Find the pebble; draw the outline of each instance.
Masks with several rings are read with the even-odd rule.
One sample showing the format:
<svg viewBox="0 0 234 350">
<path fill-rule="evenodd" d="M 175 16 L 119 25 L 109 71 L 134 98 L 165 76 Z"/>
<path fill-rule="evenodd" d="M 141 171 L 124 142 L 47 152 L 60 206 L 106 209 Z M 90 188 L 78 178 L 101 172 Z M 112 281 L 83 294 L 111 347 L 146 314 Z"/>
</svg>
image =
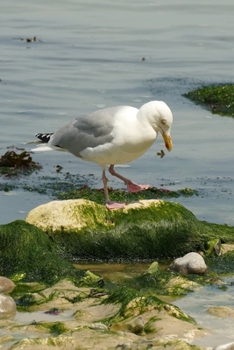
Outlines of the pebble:
<svg viewBox="0 0 234 350">
<path fill-rule="evenodd" d="M 8 293 L 12 292 L 15 287 L 15 286 L 14 282 L 7 278 L 3 276 L 0 276 L 0 293 Z"/>
<path fill-rule="evenodd" d="M 5 296 L 7 295 L 0 294 L 0 319 L 5 319 L 14 317 L 14 316 L 16 312 L 16 305 L 14 299 L 9 296 Z"/>
</svg>

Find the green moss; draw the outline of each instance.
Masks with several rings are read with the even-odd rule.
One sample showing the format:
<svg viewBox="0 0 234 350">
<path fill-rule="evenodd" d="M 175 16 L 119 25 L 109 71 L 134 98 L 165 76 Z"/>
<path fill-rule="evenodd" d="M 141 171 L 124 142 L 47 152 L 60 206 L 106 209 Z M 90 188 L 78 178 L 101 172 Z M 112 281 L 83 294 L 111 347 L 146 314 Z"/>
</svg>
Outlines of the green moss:
<svg viewBox="0 0 234 350">
<path fill-rule="evenodd" d="M 167 348 L 171 350 L 171 349 L 176 350 L 201 350 L 201 347 L 199 347 L 195 345 L 188 344 L 188 343 L 182 340 L 178 339 L 174 340 L 172 340 L 168 342 L 163 345 L 163 346 L 166 350 Z"/>
<path fill-rule="evenodd" d="M 61 334 L 65 333 L 69 330 L 65 327 L 64 323 L 60 322 L 55 322 L 49 323 L 41 322 L 36 325 L 36 326 L 40 328 L 42 327 L 47 329 L 53 336 L 57 336 Z M 50 344 L 53 345 L 55 344 Z"/>
<path fill-rule="evenodd" d="M 160 202 L 162 204 L 130 209 L 127 212 L 122 210 L 114 211 L 108 211 L 102 206 L 85 206 L 84 213 L 82 211 L 84 206 L 81 206 L 79 215 L 84 218 L 87 225 L 78 231 L 72 230 L 65 231 L 47 232 L 60 250 L 64 253 L 64 257 L 71 259 L 92 260 L 117 260 L 121 259 L 126 260 L 146 260 L 172 258 L 182 256 L 187 253 L 193 251 L 205 251 L 207 243 L 210 239 L 217 238 L 227 242 L 233 241 L 234 228 L 220 225 L 216 225 L 205 223 L 200 221 L 188 210 L 178 203 L 168 202 Z"/>
<path fill-rule="evenodd" d="M 0 226 L 0 275 L 8 277 L 14 280 L 29 281 L 42 281 L 49 284 L 54 283 L 61 278 L 66 277 L 80 278 L 84 274 L 73 267 L 73 265 L 59 257 L 47 235 L 40 229 L 21 220 L 18 220 L 8 224 Z"/>
<path fill-rule="evenodd" d="M 156 305 L 160 308 L 162 308 L 165 303 L 163 302 L 155 296 L 151 295 L 146 295 L 136 290 L 137 289 L 129 288 L 124 286 L 122 287 L 118 287 L 116 290 L 112 291 L 110 295 L 105 299 L 104 299 L 102 303 L 107 304 L 111 303 L 114 304 L 120 304 L 121 306 L 119 313 L 118 312 L 119 317 L 126 317 L 126 311 L 131 309 L 137 309 L 138 313 L 141 314 L 147 306 L 152 305 Z M 135 304 L 134 301 L 131 307 L 129 303 L 134 300 L 137 300 Z"/>
<path fill-rule="evenodd" d="M 230 251 L 220 256 L 211 258 L 207 258 L 206 261 L 212 271 L 216 272 L 218 274 L 225 274 L 232 273 L 233 275 L 234 267 L 234 251 Z"/>
<path fill-rule="evenodd" d="M 118 202 L 125 202 L 129 203 L 138 201 L 144 199 L 149 199 L 172 198 L 176 198 L 180 196 L 189 196 L 198 195 L 197 191 L 187 188 L 177 191 L 165 190 L 161 188 L 152 187 L 146 190 L 145 190 L 140 193 L 129 193 L 125 191 L 121 190 L 115 190 L 109 187 L 109 192 L 112 200 Z M 92 189 L 87 186 L 83 186 L 83 187 L 69 191 L 63 192 L 61 191 L 56 194 L 58 199 L 76 199 L 81 198 L 90 200 L 100 204 L 104 204 L 104 197 L 103 190 Z"/>
<path fill-rule="evenodd" d="M 234 84 L 228 84 L 224 85 L 219 85 L 209 86 L 203 87 L 193 91 L 187 93 L 182 95 L 190 99 L 196 103 L 204 106 L 214 114 L 219 114 L 225 116 L 229 116 L 234 117 Z"/>
</svg>

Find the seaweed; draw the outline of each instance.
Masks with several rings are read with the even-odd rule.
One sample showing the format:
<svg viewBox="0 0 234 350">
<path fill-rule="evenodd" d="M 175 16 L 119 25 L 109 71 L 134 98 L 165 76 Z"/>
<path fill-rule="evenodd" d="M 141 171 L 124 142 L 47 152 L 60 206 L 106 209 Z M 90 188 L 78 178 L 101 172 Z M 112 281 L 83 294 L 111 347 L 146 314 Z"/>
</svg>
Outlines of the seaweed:
<svg viewBox="0 0 234 350">
<path fill-rule="evenodd" d="M 16 151 L 12 150 L 11 151 L 7 151 L 5 154 L 0 157 L 0 174 L 4 175 L 8 177 L 16 176 L 20 174 L 31 174 L 33 171 L 41 169 L 41 165 L 33 161 L 31 154 L 24 150 L 23 149 L 21 153 L 17 153 Z"/>
<path fill-rule="evenodd" d="M 229 116 L 234 117 L 234 84 L 223 84 L 221 85 L 205 86 L 187 93 L 183 94 L 184 97 L 188 98 L 193 101 L 197 104 L 205 106 L 209 110 L 214 114 L 218 114 L 222 116 Z"/>
</svg>

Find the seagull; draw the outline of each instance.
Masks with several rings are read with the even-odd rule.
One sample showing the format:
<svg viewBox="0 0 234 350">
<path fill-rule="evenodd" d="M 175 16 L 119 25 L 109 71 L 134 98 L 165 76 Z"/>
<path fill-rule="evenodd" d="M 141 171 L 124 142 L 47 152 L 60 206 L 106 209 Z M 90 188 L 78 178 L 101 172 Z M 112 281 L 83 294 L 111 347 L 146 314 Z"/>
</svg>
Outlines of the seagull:
<svg viewBox="0 0 234 350">
<path fill-rule="evenodd" d="M 113 209 L 124 208 L 125 204 L 111 201 L 109 197 L 107 184 L 109 179 L 106 176 L 106 168 L 108 165 L 110 174 L 118 178 L 124 182 L 129 192 L 136 192 L 141 191 L 150 187 L 150 185 L 140 185 L 133 182 L 129 179 L 116 172 L 114 168 L 115 165 L 130 162 L 140 157 L 149 149 L 156 139 L 159 133 L 162 135 L 167 150 L 171 151 L 173 145 L 170 133 L 173 120 L 172 112 L 165 102 L 161 101 L 151 101 L 141 106 L 139 109 L 129 106 L 118 106 L 98 110 L 89 114 L 83 114 L 53 133 L 38 133 L 34 136 L 47 145 L 46 149 L 64 150 L 85 161 L 97 163 L 102 168 L 102 179 L 104 190 L 106 209 Z M 40 150 L 40 146 L 37 150 Z"/>
</svg>

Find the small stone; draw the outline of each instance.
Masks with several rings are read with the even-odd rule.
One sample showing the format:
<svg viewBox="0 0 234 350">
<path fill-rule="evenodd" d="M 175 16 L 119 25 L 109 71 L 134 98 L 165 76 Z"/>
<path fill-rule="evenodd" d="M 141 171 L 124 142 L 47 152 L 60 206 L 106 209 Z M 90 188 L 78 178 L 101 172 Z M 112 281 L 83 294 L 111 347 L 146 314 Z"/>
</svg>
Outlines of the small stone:
<svg viewBox="0 0 234 350">
<path fill-rule="evenodd" d="M 184 257 L 175 259 L 169 266 L 169 270 L 183 274 L 203 274 L 207 272 L 208 268 L 203 258 L 200 254 L 193 252 L 186 254 Z"/>
<path fill-rule="evenodd" d="M 127 329 L 131 332 L 135 334 L 139 334 L 143 332 L 144 328 L 144 321 L 143 321 L 142 317 L 138 316 L 140 317 L 138 317 L 131 322 L 127 324 Z"/>
<path fill-rule="evenodd" d="M 98 322 L 94 323 L 93 323 L 89 325 L 89 328 L 96 330 L 104 331 L 108 331 L 108 328 L 105 324 Z"/>
</svg>

